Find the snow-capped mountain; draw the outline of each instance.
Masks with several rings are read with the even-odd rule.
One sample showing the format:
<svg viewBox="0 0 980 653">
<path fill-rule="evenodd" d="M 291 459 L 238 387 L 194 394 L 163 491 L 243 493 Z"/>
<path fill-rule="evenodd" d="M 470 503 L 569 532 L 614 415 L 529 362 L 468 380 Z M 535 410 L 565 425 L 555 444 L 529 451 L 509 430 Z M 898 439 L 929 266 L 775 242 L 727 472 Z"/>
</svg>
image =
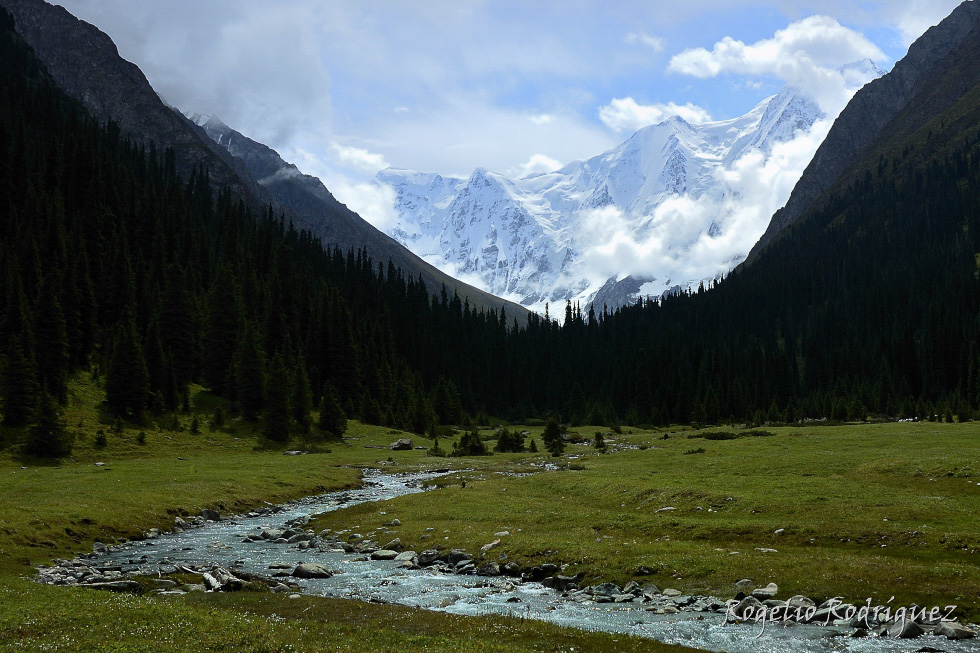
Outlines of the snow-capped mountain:
<svg viewBox="0 0 980 653">
<path fill-rule="evenodd" d="M 741 117 L 694 125 L 677 116 L 639 130 L 619 146 L 585 161 L 576 161 L 554 172 L 516 179 L 478 168 L 467 179 L 389 168 L 378 173 L 378 181 L 395 190 L 397 219 L 387 233 L 440 268 L 490 292 L 539 310 L 548 302 L 578 301 L 613 307 L 634 299 L 638 294 L 658 296 L 673 288 L 695 286 L 702 280 L 720 277 L 741 261 L 765 226 L 731 256 L 698 269 L 689 264 L 688 250 L 706 238 L 720 238 L 737 227 L 745 180 L 728 173 L 749 159 L 761 166 L 769 164 L 775 147 L 809 132 L 817 120 L 825 117 L 815 100 L 788 86 Z M 885 73 L 868 60 L 840 70 L 857 87 Z M 685 211 L 687 200 L 712 210 Z M 615 292 L 618 281 L 627 284 Z M 617 255 L 618 244 L 626 248 Z"/>
</svg>

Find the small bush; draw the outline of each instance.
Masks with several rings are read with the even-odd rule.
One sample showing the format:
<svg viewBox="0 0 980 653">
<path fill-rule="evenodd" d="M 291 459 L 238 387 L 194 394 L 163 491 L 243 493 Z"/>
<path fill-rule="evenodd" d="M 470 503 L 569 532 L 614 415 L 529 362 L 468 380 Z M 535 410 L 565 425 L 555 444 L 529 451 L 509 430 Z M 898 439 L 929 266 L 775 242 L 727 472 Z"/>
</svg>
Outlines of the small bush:
<svg viewBox="0 0 980 653">
<path fill-rule="evenodd" d="M 99 429 L 96 434 L 94 444 L 97 448 L 105 448 L 107 445 L 107 435 L 103 429 Z"/>
<path fill-rule="evenodd" d="M 699 447 L 701 448 L 685 451 L 684 453 L 685 455 L 696 454 L 702 454 L 706 453 L 706 451 L 703 447 Z"/>
<path fill-rule="evenodd" d="M 146 432 L 142 430 L 138 432 L 137 437 L 137 443 L 140 445 L 145 445 L 146 443 L 146 439 L 147 435 Z"/>
</svg>

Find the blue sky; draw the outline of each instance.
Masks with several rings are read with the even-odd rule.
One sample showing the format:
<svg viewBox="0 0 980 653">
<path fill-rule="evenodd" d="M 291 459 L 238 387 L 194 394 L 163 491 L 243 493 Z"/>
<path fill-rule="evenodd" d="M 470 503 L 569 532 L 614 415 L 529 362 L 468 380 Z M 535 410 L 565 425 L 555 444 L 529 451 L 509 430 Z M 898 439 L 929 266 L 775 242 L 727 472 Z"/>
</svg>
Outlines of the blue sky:
<svg viewBox="0 0 980 653">
<path fill-rule="evenodd" d="M 691 0 L 599 1 L 337 0 L 57 0 L 75 14 L 110 34 L 123 56 L 139 65 L 159 93 L 183 111 L 216 114 L 232 127 L 271 146 L 303 170 L 321 177 L 336 195 L 369 218 L 381 222 L 384 199 L 373 192 L 370 180 L 385 165 L 466 176 L 477 166 L 512 175 L 541 170 L 600 153 L 625 139 L 633 129 L 678 112 L 693 120 L 730 118 L 744 113 L 786 83 L 867 55 L 888 71 L 912 41 L 959 4 L 958 0 Z"/>
</svg>

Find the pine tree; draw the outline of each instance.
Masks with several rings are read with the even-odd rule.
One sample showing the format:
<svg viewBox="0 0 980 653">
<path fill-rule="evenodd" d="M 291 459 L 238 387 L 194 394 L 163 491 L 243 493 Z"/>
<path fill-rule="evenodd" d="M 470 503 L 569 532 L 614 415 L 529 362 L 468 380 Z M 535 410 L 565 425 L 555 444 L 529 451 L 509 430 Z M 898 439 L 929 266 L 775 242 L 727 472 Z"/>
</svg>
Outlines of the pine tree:
<svg viewBox="0 0 980 653">
<path fill-rule="evenodd" d="M 2 395 L 4 416 L 3 423 L 9 426 L 23 426 L 28 424 L 35 410 L 39 390 L 34 369 L 33 361 L 25 351 L 19 336 L 14 336 L 8 346 L 10 351 L 2 368 L 3 374 L 0 389 Z"/>
<path fill-rule="evenodd" d="M 290 379 L 283 360 L 281 356 L 277 356 L 274 360 L 272 365 L 263 412 L 263 435 L 269 439 L 279 442 L 285 442 L 289 439 L 290 411 L 289 401 L 290 393 Z"/>
<path fill-rule="evenodd" d="M 265 365 L 265 356 L 261 346 L 259 336 L 250 321 L 246 325 L 235 356 L 235 373 L 237 397 L 240 409 L 246 420 L 256 421 L 262 412 L 265 395 L 266 380 Z"/>
<path fill-rule="evenodd" d="M 53 397 L 48 392 L 42 392 L 36 408 L 33 424 L 28 428 L 25 452 L 30 455 L 45 458 L 60 458 L 71 454 L 72 440 L 63 417 L 59 412 L 59 408 Z"/>
<path fill-rule="evenodd" d="M 347 429 L 347 418 L 340 404 L 337 394 L 332 385 L 328 383 L 324 388 L 323 396 L 321 400 L 319 416 L 317 424 L 318 428 L 326 432 L 339 439 Z"/>
<path fill-rule="evenodd" d="M 111 410 L 121 415 L 137 420 L 141 419 L 148 405 L 149 393 L 149 375 L 141 346 L 137 338 L 134 318 L 131 312 L 128 317 L 117 330 L 106 378 L 106 400 Z"/>
<path fill-rule="evenodd" d="M 35 357 L 39 384 L 54 396 L 57 402 L 62 405 L 67 402 L 67 381 L 70 361 L 66 322 L 58 297 L 58 290 L 52 274 L 44 281 L 34 313 L 33 331 L 35 342 Z"/>
<path fill-rule="evenodd" d="M 292 395 L 290 405 L 292 418 L 303 433 L 309 432 L 311 421 L 310 413 L 312 409 L 312 393 L 302 354 L 297 358 L 292 381 Z"/>
<path fill-rule="evenodd" d="M 560 457 L 564 452 L 564 441 L 562 438 L 561 428 L 555 419 L 550 419 L 546 425 L 542 437 L 546 449 L 550 452 L 553 457 Z"/>
</svg>

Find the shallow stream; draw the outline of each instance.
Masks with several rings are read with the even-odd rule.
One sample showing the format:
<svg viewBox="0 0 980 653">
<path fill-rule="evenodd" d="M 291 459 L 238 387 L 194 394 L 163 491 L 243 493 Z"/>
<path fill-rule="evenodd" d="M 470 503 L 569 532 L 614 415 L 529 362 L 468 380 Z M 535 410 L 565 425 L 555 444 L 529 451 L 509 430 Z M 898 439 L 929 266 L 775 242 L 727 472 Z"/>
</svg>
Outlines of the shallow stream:
<svg viewBox="0 0 980 653">
<path fill-rule="evenodd" d="M 302 562 L 317 562 L 336 573 L 331 579 L 289 579 L 299 583 L 306 594 L 390 603 L 467 615 L 496 614 L 535 619 L 587 630 L 619 632 L 712 651 L 763 653 L 851 651 L 857 653 L 906 653 L 915 651 L 980 652 L 980 640 L 954 642 L 941 637 L 925 636 L 912 640 L 873 637 L 853 638 L 840 636 L 843 630 L 811 625 L 761 627 L 755 624 L 725 625 L 725 614 L 690 612 L 663 616 L 646 611 L 641 604 L 580 604 L 562 597 L 560 593 L 536 583 L 511 578 L 459 575 L 426 569 L 402 569 L 397 562 L 367 560 L 365 556 L 297 549 L 295 545 L 277 544 L 267 541 L 243 542 L 244 536 L 257 534 L 268 528 L 284 528 L 293 520 L 366 502 L 382 502 L 402 495 L 424 492 L 423 481 L 439 475 L 435 473 L 393 474 L 366 471 L 364 488 L 325 494 L 286 504 L 280 512 L 253 517 L 237 516 L 197 528 L 113 547 L 97 558 L 100 562 L 123 565 L 124 570 L 140 569 L 144 574 L 172 573 L 175 565 L 195 565 L 212 563 L 257 574 L 270 575 L 270 565 L 296 565 Z"/>
</svg>

